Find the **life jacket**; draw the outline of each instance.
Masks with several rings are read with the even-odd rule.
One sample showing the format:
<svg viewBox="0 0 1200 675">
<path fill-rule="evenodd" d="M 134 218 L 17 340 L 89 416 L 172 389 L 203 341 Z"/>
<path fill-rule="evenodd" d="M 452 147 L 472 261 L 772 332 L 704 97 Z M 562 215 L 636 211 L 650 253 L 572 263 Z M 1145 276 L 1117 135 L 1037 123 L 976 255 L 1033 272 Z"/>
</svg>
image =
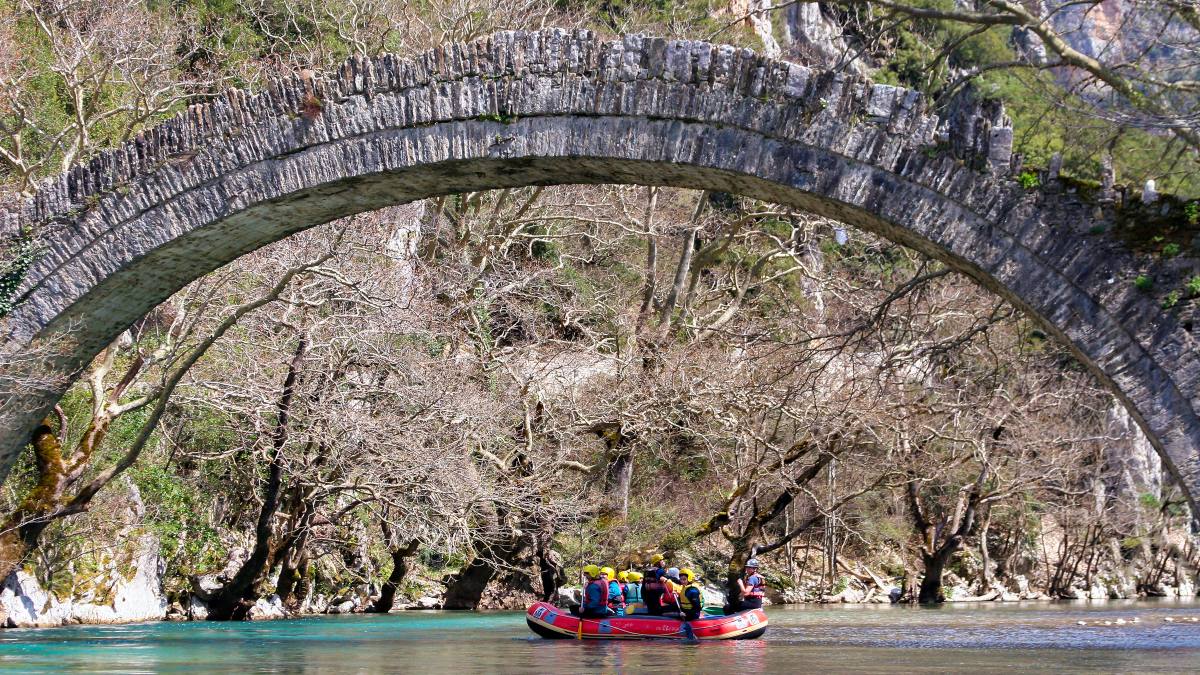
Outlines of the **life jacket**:
<svg viewBox="0 0 1200 675">
<path fill-rule="evenodd" d="M 687 585 L 681 587 L 678 593 L 680 608 L 685 612 L 702 609 L 704 604 L 703 591 L 702 587 L 696 582 L 692 582 Z M 692 589 L 696 589 L 697 593 L 695 602 L 688 597 L 688 591 Z"/>
<path fill-rule="evenodd" d="M 745 597 L 750 598 L 762 598 L 765 594 L 765 579 L 760 575 L 756 573 L 751 575 L 746 579 L 749 590 L 745 593 Z"/>
<path fill-rule="evenodd" d="M 674 581 L 667 579 L 662 580 L 664 590 L 661 599 L 661 606 L 668 611 L 675 609 L 678 601 L 678 589 L 683 587 L 677 586 Z"/>
<path fill-rule="evenodd" d="M 662 606 L 661 601 L 665 591 L 665 586 L 663 581 L 654 576 L 647 576 L 641 587 L 641 592 L 642 598 L 649 609 L 656 610 Z"/>
<path fill-rule="evenodd" d="M 585 588 L 583 603 L 583 609 L 595 612 L 603 612 L 607 611 L 609 600 L 609 591 L 608 584 L 600 579 L 596 579 L 589 582 Z"/>
<path fill-rule="evenodd" d="M 624 587 L 619 581 L 610 581 L 608 592 L 608 606 L 615 610 L 623 609 L 625 605 Z"/>
<path fill-rule="evenodd" d="M 625 601 L 630 604 L 637 602 L 642 602 L 643 598 L 641 584 L 637 582 L 631 582 L 626 585 L 625 592 Z"/>
</svg>

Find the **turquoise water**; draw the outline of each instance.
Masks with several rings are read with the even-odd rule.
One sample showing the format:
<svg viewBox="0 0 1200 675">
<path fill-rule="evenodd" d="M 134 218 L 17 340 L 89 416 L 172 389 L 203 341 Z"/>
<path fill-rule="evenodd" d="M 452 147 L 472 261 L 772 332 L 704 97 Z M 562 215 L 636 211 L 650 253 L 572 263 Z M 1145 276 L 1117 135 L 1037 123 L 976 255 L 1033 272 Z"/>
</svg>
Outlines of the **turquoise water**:
<svg viewBox="0 0 1200 675">
<path fill-rule="evenodd" d="M 1200 603 L 1189 601 L 1114 601 L 1067 603 L 958 604 L 932 609 L 884 606 L 768 607 L 771 627 L 764 640 L 687 645 L 665 642 L 583 642 L 542 640 L 527 630 L 522 613 L 407 612 L 384 616 L 321 617 L 262 623 L 158 623 L 123 626 L 81 626 L 52 629 L 15 629 L 0 631 L 0 671 L 31 673 L 89 672 L 104 673 L 222 672 L 226 673 L 367 672 L 539 673 L 596 672 L 886 672 L 909 671 L 960 673 L 965 671 L 1082 672 L 1200 672 L 1200 623 L 1187 620 L 1200 615 Z M 1116 626 L 1116 619 L 1140 621 Z M 1089 625 L 1108 620 L 1113 626 Z"/>
</svg>

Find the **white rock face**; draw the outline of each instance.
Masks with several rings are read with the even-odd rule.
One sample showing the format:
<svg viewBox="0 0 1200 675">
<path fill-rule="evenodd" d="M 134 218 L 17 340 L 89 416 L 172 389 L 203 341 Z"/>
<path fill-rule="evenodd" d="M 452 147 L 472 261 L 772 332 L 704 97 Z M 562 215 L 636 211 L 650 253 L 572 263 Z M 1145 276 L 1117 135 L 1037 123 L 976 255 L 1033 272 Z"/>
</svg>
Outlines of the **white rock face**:
<svg viewBox="0 0 1200 675">
<path fill-rule="evenodd" d="M 52 597 L 42 589 L 34 577 L 19 569 L 6 580 L 0 593 L 0 609 L 5 615 L 5 627 L 39 627 L 62 625 L 61 611 Z"/>
<path fill-rule="evenodd" d="M 713 585 L 704 585 L 703 590 L 704 603 L 708 606 L 723 606 L 728 602 L 726 593 L 723 588 Z"/>
<path fill-rule="evenodd" d="M 158 552 L 159 542 L 153 535 L 145 535 L 139 539 L 137 551 L 133 559 L 134 573 L 130 579 L 118 578 L 114 588 L 112 605 L 61 601 L 40 587 L 36 578 L 22 571 L 17 571 L 6 580 L 0 593 L 0 614 L 4 615 L 4 627 L 52 627 L 70 623 L 93 624 L 110 624 L 160 620 L 165 617 L 168 603 L 162 591 L 162 576 L 165 570 L 165 564 Z"/>
<path fill-rule="evenodd" d="M 555 604 L 560 607 L 568 607 L 573 604 L 582 604 L 582 588 L 574 586 L 563 586 L 558 589 L 558 595 Z"/>
<path fill-rule="evenodd" d="M 1114 401 L 1107 416 L 1108 437 L 1119 439 L 1111 442 L 1106 449 L 1106 462 L 1117 470 L 1107 486 L 1110 491 L 1129 499 L 1137 499 L 1139 495 L 1147 493 L 1157 496 L 1161 494 L 1162 484 L 1162 461 L 1145 435 L 1123 406 Z"/>
<path fill-rule="evenodd" d="M 440 600 L 431 596 L 425 596 L 418 599 L 415 604 L 418 609 L 437 609 L 440 605 Z"/>
<path fill-rule="evenodd" d="M 205 602 L 194 596 L 189 599 L 188 615 L 191 620 L 196 620 L 201 621 L 207 619 L 209 611 Z"/>
<path fill-rule="evenodd" d="M 266 598 L 259 598 L 251 608 L 248 613 L 250 620 L 265 620 L 286 618 L 287 613 L 279 596 L 274 594 Z"/>
<path fill-rule="evenodd" d="M 162 588 L 162 579 L 166 569 L 166 562 L 159 554 L 159 540 L 152 535 L 143 535 L 139 541 L 138 552 L 135 561 L 136 570 L 132 579 L 118 583 L 113 608 L 118 621 L 125 622 L 160 620 L 165 617 L 168 603 Z"/>
</svg>

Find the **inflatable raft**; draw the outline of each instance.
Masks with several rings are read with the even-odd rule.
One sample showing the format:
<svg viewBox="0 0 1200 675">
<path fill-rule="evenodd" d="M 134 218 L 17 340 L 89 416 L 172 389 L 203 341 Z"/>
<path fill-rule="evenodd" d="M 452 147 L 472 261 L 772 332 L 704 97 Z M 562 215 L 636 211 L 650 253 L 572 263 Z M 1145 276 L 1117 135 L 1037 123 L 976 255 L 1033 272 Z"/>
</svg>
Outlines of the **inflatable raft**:
<svg viewBox="0 0 1200 675">
<path fill-rule="evenodd" d="M 541 637 L 555 639 L 584 639 L 599 640 L 634 639 L 691 639 L 683 622 L 677 618 L 645 615 L 616 616 L 600 619 L 582 619 L 573 615 L 569 611 L 544 602 L 538 602 L 528 608 L 526 619 L 531 630 Z M 699 640 L 755 639 L 763 635 L 768 627 L 767 615 L 760 609 L 753 609 L 726 616 L 706 616 L 690 623 L 691 633 Z"/>
</svg>

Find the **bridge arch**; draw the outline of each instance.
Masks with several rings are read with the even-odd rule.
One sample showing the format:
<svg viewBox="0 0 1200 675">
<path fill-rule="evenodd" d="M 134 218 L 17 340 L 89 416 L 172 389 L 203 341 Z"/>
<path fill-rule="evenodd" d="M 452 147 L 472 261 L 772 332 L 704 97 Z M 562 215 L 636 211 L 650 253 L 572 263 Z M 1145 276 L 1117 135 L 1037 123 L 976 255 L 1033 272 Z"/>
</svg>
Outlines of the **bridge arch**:
<svg viewBox="0 0 1200 675">
<path fill-rule="evenodd" d="M 1150 273 L 1167 287 L 1185 273 L 1182 261 L 1168 264 L 1128 249 L 1117 237 L 1097 235 L 1116 217 L 1112 203 L 1089 203 L 1067 190 L 1027 191 L 1008 177 L 1012 135 L 1000 111 L 975 108 L 939 121 L 916 92 L 762 57 L 733 47 L 637 36 L 605 42 L 586 31 L 504 32 L 472 43 L 443 46 L 410 61 L 391 56 L 351 60 L 331 77 L 298 76 L 276 80 L 257 95 L 232 90 L 49 182 L 20 208 L 0 215 L 0 232 L 10 237 L 32 230 L 44 249 L 27 270 L 0 325 L 6 352 L 19 355 L 56 336 L 65 345 L 56 367 L 76 374 L 124 329 L 190 281 L 246 253 L 297 231 L 354 213 L 443 194 L 482 189 L 570 183 L 623 183 L 713 189 L 743 194 L 814 212 L 884 236 L 943 261 L 1032 315 L 1072 350 L 1128 408 L 1200 514 L 1200 359 L 1191 325 L 1161 307 L 1161 300 L 1133 288 L 1133 275 Z M 6 472 L 34 426 L 62 394 L 64 384 L 0 401 L 0 478 Z"/>
</svg>

